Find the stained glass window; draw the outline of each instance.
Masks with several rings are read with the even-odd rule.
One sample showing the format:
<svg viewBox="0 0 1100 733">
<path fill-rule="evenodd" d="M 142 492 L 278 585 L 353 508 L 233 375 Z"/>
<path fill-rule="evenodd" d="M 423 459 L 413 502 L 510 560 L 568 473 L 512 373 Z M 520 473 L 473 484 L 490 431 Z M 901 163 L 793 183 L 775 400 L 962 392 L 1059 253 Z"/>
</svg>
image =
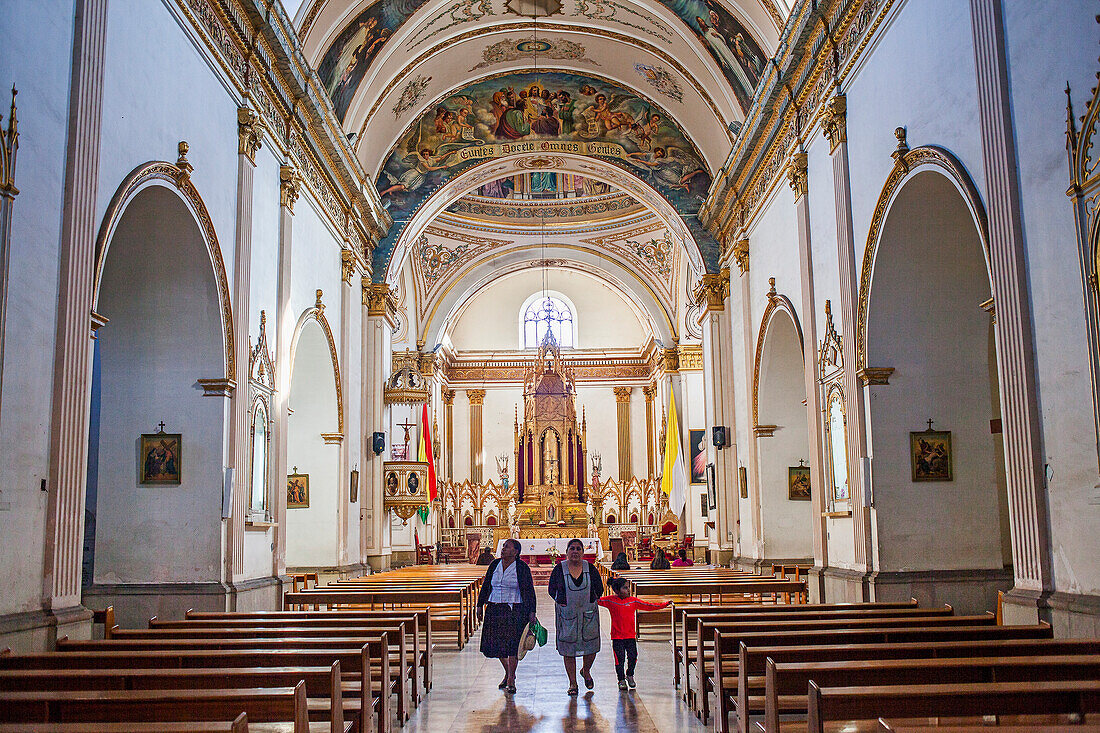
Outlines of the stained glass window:
<svg viewBox="0 0 1100 733">
<path fill-rule="evenodd" d="M 561 348 L 574 348 L 574 319 L 572 311 L 562 300 L 547 295 L 530 303 L 523 316 L 524 326 L 524 348 L 538 348 L 548 329 Z"/>
</svg>

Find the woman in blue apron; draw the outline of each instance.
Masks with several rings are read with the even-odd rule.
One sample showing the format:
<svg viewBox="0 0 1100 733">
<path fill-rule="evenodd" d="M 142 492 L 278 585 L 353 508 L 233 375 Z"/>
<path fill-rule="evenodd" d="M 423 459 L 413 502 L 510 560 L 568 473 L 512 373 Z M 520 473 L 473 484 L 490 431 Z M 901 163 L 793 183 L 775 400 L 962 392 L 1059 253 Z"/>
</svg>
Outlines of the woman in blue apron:
<svg viewBox="0 0 1100 733">
<path fill-rule="evenodd" d="M 576 675 L 576 657 L 583 657 L 581 674 L 588 689 L 592 689 L 595 683 L 591 675 L 591 667 L 600 648 L 600 620 L 597 602 L 604 592 L 603 582 L 596 567 L 583 559 L 583 543 L 578 539 L 571 539 L 567 546 L 566 559 L 557 565 L 550 576 L 548 590 L 555 601 L 556 649 L 563 658 L 569 682 L 568 695 L 578 695 Z"/>
</svg>

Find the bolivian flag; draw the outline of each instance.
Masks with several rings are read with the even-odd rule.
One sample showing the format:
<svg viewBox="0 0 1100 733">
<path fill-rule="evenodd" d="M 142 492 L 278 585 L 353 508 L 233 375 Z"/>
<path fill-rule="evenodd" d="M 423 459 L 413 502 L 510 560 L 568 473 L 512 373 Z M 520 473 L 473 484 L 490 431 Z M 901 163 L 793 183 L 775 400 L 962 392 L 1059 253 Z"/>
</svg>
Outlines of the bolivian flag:
<svg viewBox="0 0 1100 733">
<path fill-rule="evenodd" d="M 436 477 L 432 441 L 429 424 L 427 402 L 422 407 L 422 419 L 418 455 L 418 461 L 428 464 L 428 488 L 430 500 L 434 501 L 437 496 Z M 429 508 L 425 507 L 419 510 L 421 521 L 426 522 Z"/>
</svg>

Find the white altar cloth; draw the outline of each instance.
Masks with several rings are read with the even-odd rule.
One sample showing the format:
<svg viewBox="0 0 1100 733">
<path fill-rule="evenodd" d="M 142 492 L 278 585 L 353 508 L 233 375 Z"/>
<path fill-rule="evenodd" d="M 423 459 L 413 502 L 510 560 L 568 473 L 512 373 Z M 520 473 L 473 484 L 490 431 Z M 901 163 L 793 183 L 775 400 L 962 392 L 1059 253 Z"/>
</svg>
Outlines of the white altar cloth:
<svg viewBox="0 0 1100 733">
<path fill-rule="evenodd" d="M 566 547 L 572 538 L 522 538 L 518 540 L 522 545 L 521 555 L 526 556 L 532 555 L 543 556 L 550 554 L 550 548 L 555 547 L 559 555 L 564 558 Z M 599 538 L 577 538 L 584 544 L 584 555 L 594 554 L 599 558 L 603 558 L 603 548 Z M 498 558 L 504 542 L 507 538 L 503 538 L 498 541 L 497 550 Z"/>
</svg>

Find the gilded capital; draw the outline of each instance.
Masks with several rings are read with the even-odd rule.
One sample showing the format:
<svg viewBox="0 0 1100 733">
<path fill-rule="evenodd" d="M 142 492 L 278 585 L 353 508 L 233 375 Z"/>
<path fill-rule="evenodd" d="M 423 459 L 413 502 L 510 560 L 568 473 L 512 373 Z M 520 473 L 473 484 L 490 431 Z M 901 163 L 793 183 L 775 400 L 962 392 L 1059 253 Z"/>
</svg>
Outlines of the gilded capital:
<svg viewBox="0 0 1100 733">
<path fill-rule="evenodd" d="M 742 238 L 735 243 L 733 250 L 733 254 L 739 270 L 742 275 L 749 270 L 749 242 L 748 238 Z"/>
<path fill-rule="evenodd" d="M 452 406 L 454 402 L 455 395 L 455 391 L 450 389 L 443 389 L 442 392 L 442 400 L 445 405 Z"/>
<path fill-rule="evenodd" d="M 262 145 L 262 135 L 263 123 L 259 115 L 249 107 L 238 107 L 238 128 L 239 142 L 238 153 L 247 157 L 251 163 L 255 166 L 255 155 Z"/>
<path fill-rule="evenodd" d="M 655 384 L 643 386 L 642 390 L 647 402 L 652 402 L 654 399 L 656 394 L 657 388 Z"/>
<path fill-rule="evenodd" d="M 803 197 L 807 194 L 808 189 L 807 164 L 807 154 L 804 152 L 798 152 L 791 156 L 787 169 L 788 183 L 795 194 L 796 199 Z"/>
<path fill-rule="evenodd" d="M 705 312 L 720 311 L 725 310 L 725 301 L 729 294 L 729 270 L 725 268 L 718 274 L 711 273 L 704 274 L 692 293 L 694 303 Z"/>
<path fill-rule="evenodd" d="M 629 402 L 633 388 L 629 386 L 615 386 L 613 389 L 617 402 Z"/>
<path fill-rule="evenodd" d="M 357 268 L 356 255 L 351 249 L 341 249 L 342 281 L 348 285 L 352 285 L 352 278 Z"/>
<path fill-rule="evenodd" d="M 363 296 L 363 305 L 367 307 L 369 317 L 383 317 L 392 320 L 396 314 L 397 308 L 396 301 L 388 285 L 384 283 L 374 283 L 364 276 L 362 280 Z"/>
<path fill-rule="evenodd" d="M 669 348 L 665 348 L 662 353 L 663 361 L 663 367 L 665 372 L 678 372 L 679 368 L 679 353 L 677 347 L 673 347 Z"/>
<path fill-rule="evenodd" d="M 280 178 L 281 206 L 286 207 L 292 214 L 295 201 L 299 198 L 302 180 L 296 169 L 292 166 L 283 164 L 280 168 Z"/>
<path fill-rule="evenodd" d="M 827 102 L 823 113 L 822 126 L 823 135 L 829 140 L 831 154 L 842 143 L 846 142 L 846 96 L 842 94 L 836 94 Z"/>
<path fill-rule="evenodd" d="M 471 405 L 482 405 L 486 393 L 486 389 L 468 389 L 466 392 L 467 397 Z"/>
</svg>

